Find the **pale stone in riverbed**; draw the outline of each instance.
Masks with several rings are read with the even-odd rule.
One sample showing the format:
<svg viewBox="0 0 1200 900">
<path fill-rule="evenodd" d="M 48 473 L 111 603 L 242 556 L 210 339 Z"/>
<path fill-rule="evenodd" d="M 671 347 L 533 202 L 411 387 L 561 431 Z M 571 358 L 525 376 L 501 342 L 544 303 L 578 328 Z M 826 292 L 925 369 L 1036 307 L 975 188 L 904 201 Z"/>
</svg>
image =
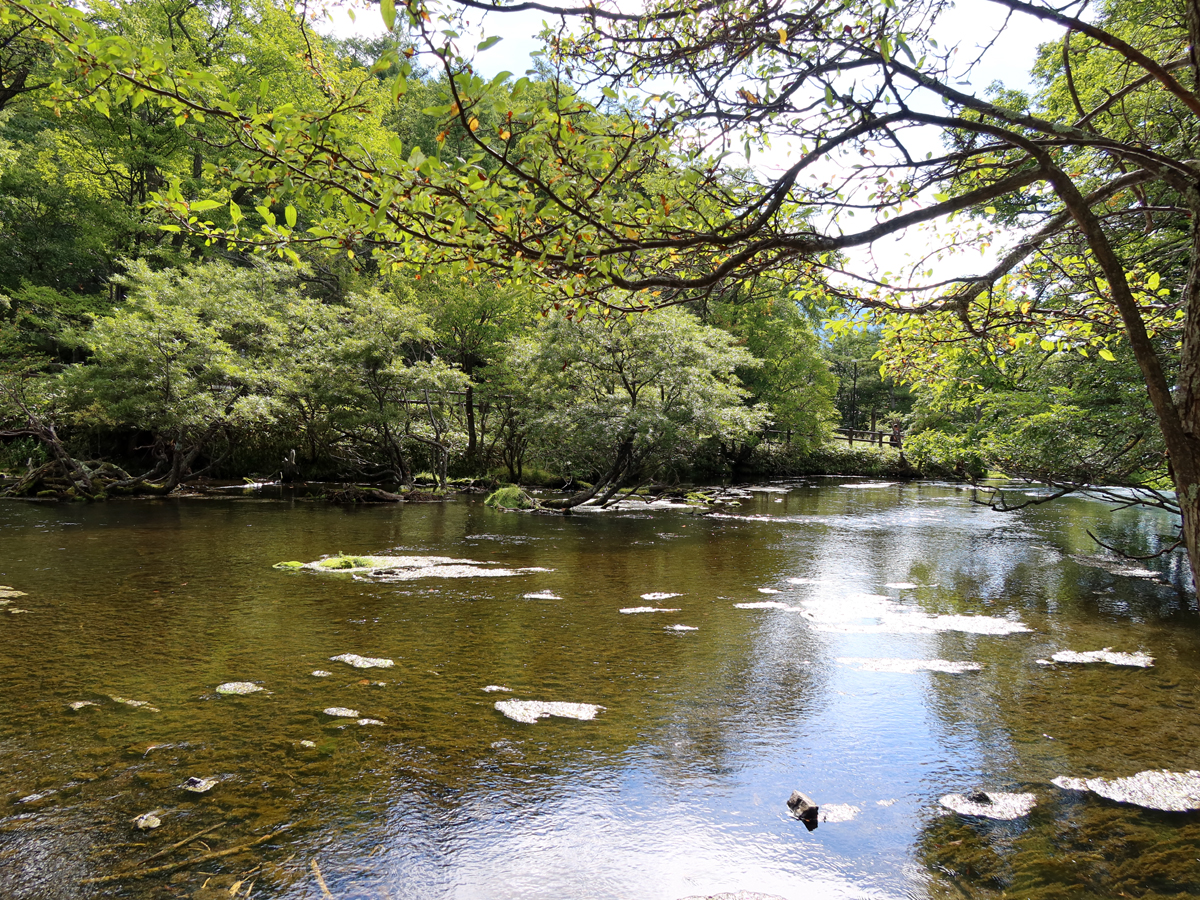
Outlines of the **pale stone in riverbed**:
<svg viewBox="0 0 1200 900">
<path fill-rule="evenodd" d="M 938 799 L 941 805 L 959 814 L 983 817 L 1000 820 L 1011 820 L 1027 815 L 1036 805 L 1036 796 L 1031 793 L 981 792 L 969 796 L 958 794 L 949 794 Z"/>
<path fill-rule="evenodd" d="M 856 806 L 845 804 L 821 804 L 819 815 L 822 823 L 839 823 L 853 820 L 861 810 Z"/>
<path fill-rule="evenodd" d="M 529 700 L 505 700 L 495 702 L 495 709 L 509 718 L 522 723 L 533 724 L 540 718 L 554 716 L 583 720 L 590 720 L 605 708 L 598 705 L 582 703 L 536 701 Z"/>
<path fill-rule="evenodd" d="M 659 601 L 673 598 L 681 595 L 680 593 L 660 592 L 652 592 L 641 595 L 641 599 L 651 601 Z"/>
<path fill-rule="evenodd" d="M 1090 790 L 1107 799 L 1162 811 L 1180 812 L 1200 809 L 1200 771 L 1174 772 L 1167 770 L 1147 770 L 1128 777 L 1111 779 L 1099 778 L 1084 779 L 1061 776 L 1052 780 L 1052 784 L 1064 790 L 1082 791 Z"/>
<path fill-rule="evenodd" d="M 481 689 L 485 692 L 511 692 L 510 688 L 498 685 L 488 685 Z"/>
<path fill-rule="evenodd" d="M 1051 656 L 1050 660 L 1038 659 L 1037 663 L 1041 665 L 1050 665 L 1054 663 L 1064 663 L 1085 664 L 1099 662 L 1107 663 L 1112 665 L 1149 668 L 1153 666 L 1154 658 L 1143 653 L 1131 654 L 1113 651 L 1109 647 L 1102 650 L 1081 652 L 1066 650 L 1057 652 Z"/>
<path fill-rule="evenodd" d="M 124 698 L 117 695 L 108 695 L 110 699 L 117 703 L 151 712 L 160 712 L 160 710 L 146 701 L 141 701 Z"/>
<path fill-rule="evenodd" d="M 386 668 L 394 666 L 394 661 L 386 658 L 369 658 L 361 656 L 357 654 L 347 653 L 329 658 L 333 661 L 340 661 L 348 664 L 356 668 L 371 668 L 375 667 Z"/>
<path fill-rule="evenodd" d="M 151 830 L 160 827 L 162 824 L 161 820 L 156 814 L 159 810 L 154 811 L 142 814 L 133 820 L 133 824 L 138 828 L 142 830 Z"/>
<path fill-rule="evenodd" d="M 560 600 L 563 598 L 548 590 L 543 590 L 543 591 L 532 593 L 527 593 L 522 596 L 526 599 L 556 600 Z"/>
<path fill-rule="evenodd" d="M 215 690 L 218 694 L 231 695 L 245 695 L 265 690 L 262 686 L 249 682 L 228 682 L 217 686 Z"/>
<path fill-rule="evenodd" d="M 437 556 L 363 556 L 359 557 L 344 557 L 363 563 L 345 568 L 336 568 L 326 564 L 328 559 L 303 564 L 302 569 L 335 574 L 349 574 L 385 582 L 405 581 L 426 578 L 508 577 L 524 574 L 547 572 L 552 570 L 541 567 L 527 567 L 516 569 L 498 567 L 496 563 Z"/>
<path fill-rule="evenodd" d="M 358 710 L 341 707 L 330 707 L 323 710 L 324 714 L 334 717 L 354 718 L 356 719 L 361 716 Z"/>
<path fill-rule="evenodd" d="M 201 778 L 193 776 L 186 780 L 182 786 L 184 790 L 195 793 L 205 793 L 217 785 L 218 781 L 216 778 Z"/>
<path fill-rule="evenodd" d="M 680 624 L 666 626 L 663 630 L 681 632 L 698 631 L 697 627 Z"/>
</svg>

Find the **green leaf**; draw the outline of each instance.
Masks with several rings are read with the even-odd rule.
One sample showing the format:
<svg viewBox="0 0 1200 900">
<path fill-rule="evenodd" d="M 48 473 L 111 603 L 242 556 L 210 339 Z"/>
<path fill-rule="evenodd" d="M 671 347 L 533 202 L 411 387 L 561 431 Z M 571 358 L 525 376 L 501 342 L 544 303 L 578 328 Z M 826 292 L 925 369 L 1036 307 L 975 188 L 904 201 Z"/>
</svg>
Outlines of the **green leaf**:
<svg viewBox="0 0 1200 900">
<path fill-rule="evenodd" d="M 947 193 L 940 192 L 933 195 L 935 200 L 940 203 L 948 201 L 950 199 L 950 195 Z"/>
<path fill-rule="evenodd" d="M 285 209 L 285 220 L 289 228 L 295 228 L 297 217 L 297 213 L 294 207 L 289 204 Z"/>
<path fill-rule="evenodd" d="M 502 36 L 493 36 L 486 39 L 477 46 L 477 52 L 481 52 L 485 51 L 493 46 L 497 43 L 502 40 Z"/>
<path fill-rule="evenodd" d="M 1110 362 L 1115 362 L 1116 359 L 1114 354 L 1107 348 L 1103 348 L 1098 351 L 1098 355 L 1103 359 Z"/>
<path fill-rule="evenodd" d="M 1039 345 L 1041 349 L 1048 352 L 1056 350 L 1056 344 L 1050 340 L 1042 339 Z"/>
<path fill-rule="evenodd" d="M 239 205 L 231 200 L 229 205 L 230 217 L 233 224 L 236 224 L 242 220 L 244 216 Z"/>
<path fill-rule="evenodd" d="M 193 212 L 204 212 L 216 208 L 221 205 L 218 201 L 212 200 L 198 200 L 200 201 L 195 201 L 190 204 L 190 210 Z"/>
<path fill-rule="evenodd" d="M 381 10 L 384 22 L 388 30 L 392 31 L 394 28 L 396 16 L 395 0 L 381 0 Z"/>
<path fill-rule="evenodd" d="M 1160 281 L 1160 277 L 1158 273 L 1152 273 L 1146 280 L 1147 287 L 1151 290 L 1155 290 L 1159 287 Z"/>
</svg>

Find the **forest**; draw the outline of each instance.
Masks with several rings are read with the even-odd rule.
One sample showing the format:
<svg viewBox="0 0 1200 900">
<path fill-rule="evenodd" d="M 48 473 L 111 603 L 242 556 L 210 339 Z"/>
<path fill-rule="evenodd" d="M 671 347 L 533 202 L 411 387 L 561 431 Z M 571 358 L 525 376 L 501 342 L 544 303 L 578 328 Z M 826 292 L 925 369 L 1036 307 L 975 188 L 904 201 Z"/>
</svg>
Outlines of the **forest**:
<svg viewBox="0 0 1200 900">
<path fill-rule="evenodd" d="M 657 484 L 848 469 L 1039 480 L 1063 493 L 1102 485 L 1171 510 L 1200 491 L 1200 460 L 1192 445 L 1195 259 L 1191 204 L 1200 203 L 1192 150 L 1199 99 L 1182 81 L 1195 4 L 1113 1 L 1086 19 L 1017 0 L 1000 0 L 1009 13 L 1062 25 L 1060 38 L 1041 47 L 1028 92 L 997 86 L 969 95 L 952 77 L 954 53 L 933 38 L 943 4 L 652 3 L 642 13 L 546 6 L 545 48 L 528 71 L 484 77 L 471 61 L 497 41 L 470 37 L 462 18 L 472 7 L 503 15 L 506 3 L 380 4 L 389 35 L 376 39 L 322 37 L 307 19 L 314 11 L 275 0 L 138 0 L 79 8 L 46 0 L 2 0 L 0 21 L 0 463 L 9 495 L 77 499 L 172 491 L 197 476 L 449 485 L 455 477 L 581 487 L 578 502 Z M 853 251 L 932 224 L 926 255 L 900 272 L 865 271 Z M 905 453 L 850 454 L 834 429 L 890 430 L 903 428 Z M 782 136 L 797 142 L 782 174 L 754 164 Z M 967 252 L 987 270 L 956 275 Z"/>
</svg>

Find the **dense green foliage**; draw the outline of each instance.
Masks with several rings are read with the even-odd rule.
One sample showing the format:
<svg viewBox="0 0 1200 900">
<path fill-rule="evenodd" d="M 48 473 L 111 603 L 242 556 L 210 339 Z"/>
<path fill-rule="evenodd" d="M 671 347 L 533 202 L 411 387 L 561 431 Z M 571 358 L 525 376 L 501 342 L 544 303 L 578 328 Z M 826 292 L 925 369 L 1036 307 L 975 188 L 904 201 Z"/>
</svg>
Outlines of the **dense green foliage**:
<svg viewBox="0 0 1200 900">
<path fill-rule="evenodd" d="M 1123 2 L 1103 9 L 1108 38 L 1066 21 L 1075 39 L 1043 51 L 1036 97 L 1006 92 L 985 102 L 949 87 L 916 5 L 794 11 L 730 2 L 696 11 L 658 3 L 640 16 L 613 11 L 549 40 L 545 61 L 523 76 L 483 77 L 459 50 L 454 7 L 383 4 L 391 35 L 374 41 L 320 39 L 286 5 L 130 2 L 84 11 L 41 0 L 7 0 L 0 9 L 0 42 L 10 53 L 0 71 L 0 233 L 12 249 L 0 263 L 0 341 L 7 369 L 0 396 L 12 453 L 40 440 L 49 454 L 120 459 L 161 487 L 200 471 L 413 480 L 537 468 L 608 493 L 651 479 L 737 474 L 819 455 L 832 427 L 888 430 L 904 422 L 910 456 L 967 475 L 991 469 L 1054 482 L 1162 483 L 1168 432 L 1146 353 L 1173 374 L 1186 303 L 1170 301 L 1187 272 L 1176 250 L 1189 231 L 1171 179 L 1133 176 L 1113 146 L 1149 146 L 1182 157 L 1191 128 L 1173 128 L 1184 94 L 1152 90 L 1108 64 L 1112 34 L 1136 44 L 1181 26 L 1169 9 Z M 805 170 L 846 142 L 872 160 L 876 130 L 921 117 L 883 91 L 855 96 L 841 73 L 858 66 L 917 83 L 949 103 L 944 154 L 917 165 L 889 130 L 900 155 L 852 167 L 870 185 L 867 226 L 821 234 L 818 218 L 863 208 L 849 187 L 800 185 Z M 897 301 L 891 275 L 846 287 L 841 251 L 941 216 L 955 221 L 954 245 L 987 245 L 996 226 L 1032 235 L 985 277 L 906 287 Z M 798 162 L 774 181 L 725 160 L 696 120 L 743 144 L 745 158 L 772 133 L 800 140 Z M 851 300 L 880 311 L 868 328 L 813 328 Z M 647 97 L 638 85 L 646 74 L 680 76 L 679 90 Z M 1091 231 L 1071 190 L 1109 207 Z M 290 269 L 263 265 L 252 250 L 287 258 Z M 1049 157 L 1037 135 L 1071 138 Z M 1151 346 L 1135 346 L 1138 319 Z M 1118 273 L 1100 245 L 1121 256 Z M 1105 99 L 1123 91 L 1120 113 Z"/>
<path fill-rule="evenodd" d="M 64 10 L 57 21 L 91 30 L 116 57 L 137 45 L 142 72 L 170 73 L 185 84 L 256 105 L 258 123 L 231 140 L 227 122 L 150 90 L 125 92 L 78 73 L 55 85 L 65 70 L 45 43 L 26 53 L 28 89 L 5 95 L 0 114 L 0 231 L 9 250 L 0 261 L 0 405 L 8 466 L 65 457 L 69 475 L 39 467 L 17 485 L 22 494 L 57 485 L 85 495 L 97 494 L 98 459 L 120 463 L 109 490 L 168 489 L 196 474 L 373 479 L 407 484 L 424 471 L 445 485 L 451 474 L 540 471 L 613 490 L 655 478 L 718 476 L 745 461 L 771 429 L 792 431 L 798 447 L 819 447 L 833 421 L 832 383 L 811 325 L 783 290 L 767 305 L 747 294 L 701 308 L 664 310 L 641 318 L 553 311 L 545 286 L 504 279 L 480 265 L 416 270 L 392 264 L 405 258 L 374 254 L 357 211 L 329 190 L 306 192 L 245 167 L 264 151 L 259 126 L 278 135 L 334 97 L 353 95 L 353 114 L 337 118 L 337 141 L 383 158 L 400 147 L 424 170 L 469 153 L 474 128 L 447 125 L 435 108 L 453 93 L 443 74 L 409 64 L 405 40 L 327 40 L 305 31 L 288 9 L 263 0 L 249 5 L 120 3 L 83 18 Z M 253 214 L 289 239 L 287 265 L 262 262 L 235 241 L 222 248 L 173 223 L 155 198 L 166 190 L 235 232 Z M 536 79 L 503 88 L 543 112 L 566 101 L 553 81 Z M 510 117 L 491 106 L 476 113 L 491 130 L 509 127 Z M 354 239 L 327 242 L 319 236 L 356 227 Z M 10 31 L 28 13 L 6 5 Z M 495 161 L 480 160 L 479 172 L 496 172 Z"/>
</svg>

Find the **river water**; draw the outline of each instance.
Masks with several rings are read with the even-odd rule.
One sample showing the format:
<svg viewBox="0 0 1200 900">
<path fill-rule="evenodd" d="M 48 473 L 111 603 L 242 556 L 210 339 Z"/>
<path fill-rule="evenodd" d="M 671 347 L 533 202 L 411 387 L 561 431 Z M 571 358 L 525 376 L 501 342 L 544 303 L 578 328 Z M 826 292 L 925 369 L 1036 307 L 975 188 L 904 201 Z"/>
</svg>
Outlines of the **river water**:
<svg viewBox="0 0 1200 900">
<path fill-rule="evenodd" d="M 90 505 L 0 504 L 0 583 L 25 594 L 0 601 L 0 898 L 392 898 L 668 900 L 744 889 L 788 898 L 1184 897 L 1200 894 L 1200 813 L 1159 812 L 1052 785 L 1052 778 L 1117 778 L 1152 769 L 1200 769 L 1200 621 L 1189 607 L 1178 556 L 1143 564 L 1107 562 L 1086 531 L 1144 552 L 1172 529 L 1165 516 L 1077 499 L 1002 514 L 972 503 L 970 491 L 951 485 L 823 479 L 760 486 L 716 515 L 644 507 L 560 517 L 496 512 L 469 498 L 441 504 L 349 508 L 249 491 L 225 498 L 127 501 Z M 311 562 L 336 553 L 450 558 L 486 564 L 386 582 L 367 574 L 272 569 L 280 561 Z M 939 798 L 978 791 L 1034 794 L 1033 812 L 1007 822 L 948 811 Z M 495 708 L 506 699 L 596 704 L 596 717 L 516 721 Z M 1153 666 L 1045 663 L 1055 652 L 1104 650 L 1153 656 Z M 785 800 L 798 788 L 822 806 L 815 831 L 790 816 Z M 360 669 L 330 658 L 347 653 L 394 660 L 392 667 Z M 223 682 L 258 682 L 264 690 L 238 697 L 215 693 Z M 217 781 L 202 795 L 181 789 L 188 777 Z M 163 825 L 141 832 L 131 820 L 151 811 Z M 214 825 L 217 829 L 174 851 L 169 846 Z M 211 855 L 267 838 L 241 854 Z M 332 707 L 356 711 L 358 719 L 325 714 Z M 677 612 L 620 612 L 646 606 Z"/>
</svg>

